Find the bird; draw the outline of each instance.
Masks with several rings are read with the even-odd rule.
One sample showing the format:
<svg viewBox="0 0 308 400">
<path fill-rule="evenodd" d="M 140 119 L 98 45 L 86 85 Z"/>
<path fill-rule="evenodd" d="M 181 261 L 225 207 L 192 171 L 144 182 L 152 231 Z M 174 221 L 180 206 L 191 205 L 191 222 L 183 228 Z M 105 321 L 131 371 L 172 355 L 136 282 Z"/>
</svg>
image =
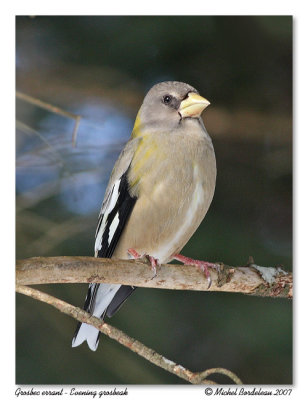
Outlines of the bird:
<svg viewBox="0 0 308 400">
<path fill-rule="evenodd" d="M 175 260 L 197 267 L 202 270 L 210 282 L 209 268 L 216 268 L 217 264 L 182 256 L 180 252 L 196 230 L 205 216 L 213 199 L 216 182 L 216 159 L 212 141 L 205 128 L 201 115 L 202 111 L 210 104 L 196 89 L 187 83 L 175 81 L 159 82 L 148 91 L 137 114 L 131 135 L 115 164 L 108 183 L 100 212 L 95 236 L 94 257 L 126 259 L 148 257 L 155 276 L 157 266 Z M 114 315 L 137 287 L 127 285 L 90 283 L 84 306 L 87 312 L 103 320 Z M 100 332 L 94 327 L 85 323 L 78 323 L 72 342 L 72 348 L 86 341 L 91 350 L 95 351 L 98 345 Z"/>
</svg>

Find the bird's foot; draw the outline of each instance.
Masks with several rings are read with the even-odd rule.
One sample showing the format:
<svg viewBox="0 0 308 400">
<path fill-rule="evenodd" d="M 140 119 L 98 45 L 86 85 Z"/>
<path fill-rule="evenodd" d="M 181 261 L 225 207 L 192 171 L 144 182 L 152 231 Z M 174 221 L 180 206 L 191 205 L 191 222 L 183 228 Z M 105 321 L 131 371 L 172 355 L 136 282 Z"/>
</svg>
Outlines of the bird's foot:
<svg viewBox="0 0 308 400">
<path fill-rule="evenodd" d="M 173 259 L 177 260 L 187 265 L 192 265 L 197 266 L 200 271 L 206 276 L 208 283 L 208 290 L 210 287 L 212 282 L 210 274 L 208 269 L 210 268 L 215 269 L 218 273 L 220 269 L 220 268 L 219 264 L 212 263 L 205 261 L 198 260 L 187 257 L 180 254 L 174 254 Z"/>
<path fill-rule="evenodd" d="M 159 262 L 158 259 L 157 259 L 152 256 L 146 254 L 142 255 L 141 255 L 134 249 L 131 248 L 127 250 L 128 254 L 132 256 L 132 258 L 137 259 L 139 259 L 144 258 L 150 262 L 152 271 L 153 271 L 153 275 L 152 279 L 157 276 L 157 267 L 159 266 Z"/>
</svg>

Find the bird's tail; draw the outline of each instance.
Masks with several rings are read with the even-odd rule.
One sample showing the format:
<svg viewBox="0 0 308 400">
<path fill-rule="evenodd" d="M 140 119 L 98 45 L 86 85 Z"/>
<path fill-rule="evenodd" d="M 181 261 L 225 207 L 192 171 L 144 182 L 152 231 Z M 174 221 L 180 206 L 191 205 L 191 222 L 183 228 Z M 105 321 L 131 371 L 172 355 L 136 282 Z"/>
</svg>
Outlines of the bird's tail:
<svg viewBox="0 0 308 400">
<path fill-rule="evenodd" d="M 95 327 L 85 323 L 80 323 L 78 326 L 75 334 L 72 341 L 72 347 L 76 347 L 83 343 L 86 340 L 90 349 L 94 352 L 96 350 L 99 342 L 99 335 L 100 333 Z"/>
<path fill-rule="evenodd" d="M 90 284 L 89 287 L 84 307 L 84 310 L 99 318 L 103 318 L 105 312 L 121 285 L 115 284 Z M 72 347 L 76 347 L 83 343 L 86 340 L 90 349 L 94 351 L 96 350 L 99 342 L 99 331 L 94 327 L 88 324 L 84 323 L 79 323 L 75 332 L 72 342 Z"/>
</svg>

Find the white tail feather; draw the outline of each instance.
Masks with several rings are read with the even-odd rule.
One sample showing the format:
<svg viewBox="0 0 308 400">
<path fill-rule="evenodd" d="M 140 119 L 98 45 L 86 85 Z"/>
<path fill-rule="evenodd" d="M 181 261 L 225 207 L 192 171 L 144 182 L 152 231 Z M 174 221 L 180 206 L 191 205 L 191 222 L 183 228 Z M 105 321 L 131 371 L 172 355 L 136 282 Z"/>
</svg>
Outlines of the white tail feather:
<svg viewBox="0 0 308 400">
<path fill-rule="evenodd" d="M 121 285 L 100 284 L 96 294 L 93 314 L 92 315 L 100 318 L 112 300 Z M 94 351 L 97 349 L 98 343 L 98 339 L 99 331 L 94 327 L 86 323 L 82 323 L 76 335 L 72 341 L 72 347 L 76 347 L 83 343 L 86 340 L 90 349 Z"/>
<path fill-rule="evenodd" d="M 77 335 L 73 339 L 72 343 L 72 347 L 76 347 L 83 343 L 86 340 L 90 349 L 94 352 L 97 348 L 98 344 L 98 340 L 99 331 L 94 327 L 88 324 L 84 323 L 82 323 L 80 327 Z"/>
</svg>

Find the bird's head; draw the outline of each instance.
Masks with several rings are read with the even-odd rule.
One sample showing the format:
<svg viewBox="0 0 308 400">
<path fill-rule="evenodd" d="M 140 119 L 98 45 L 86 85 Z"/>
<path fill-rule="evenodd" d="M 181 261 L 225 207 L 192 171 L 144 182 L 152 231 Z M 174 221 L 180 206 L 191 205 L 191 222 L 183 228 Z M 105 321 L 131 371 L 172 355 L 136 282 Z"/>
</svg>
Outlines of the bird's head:
<svg viewBox="0 0 308 400">
<path fill-rule="evenodd" d="M 190 85 L 182 82 L 171 81 L 157 84 L 151 88 L 145 97 L 137 116 L 133 132 L 133 136 L 142 136 L 143 131 L 150 131 L 161 130 L 166 131 L 175 129 L 188 119 L 199 119 L 203 110 L 211 103 L 208 100 L 199 95 L 198 91 Z"/>
</svg>

